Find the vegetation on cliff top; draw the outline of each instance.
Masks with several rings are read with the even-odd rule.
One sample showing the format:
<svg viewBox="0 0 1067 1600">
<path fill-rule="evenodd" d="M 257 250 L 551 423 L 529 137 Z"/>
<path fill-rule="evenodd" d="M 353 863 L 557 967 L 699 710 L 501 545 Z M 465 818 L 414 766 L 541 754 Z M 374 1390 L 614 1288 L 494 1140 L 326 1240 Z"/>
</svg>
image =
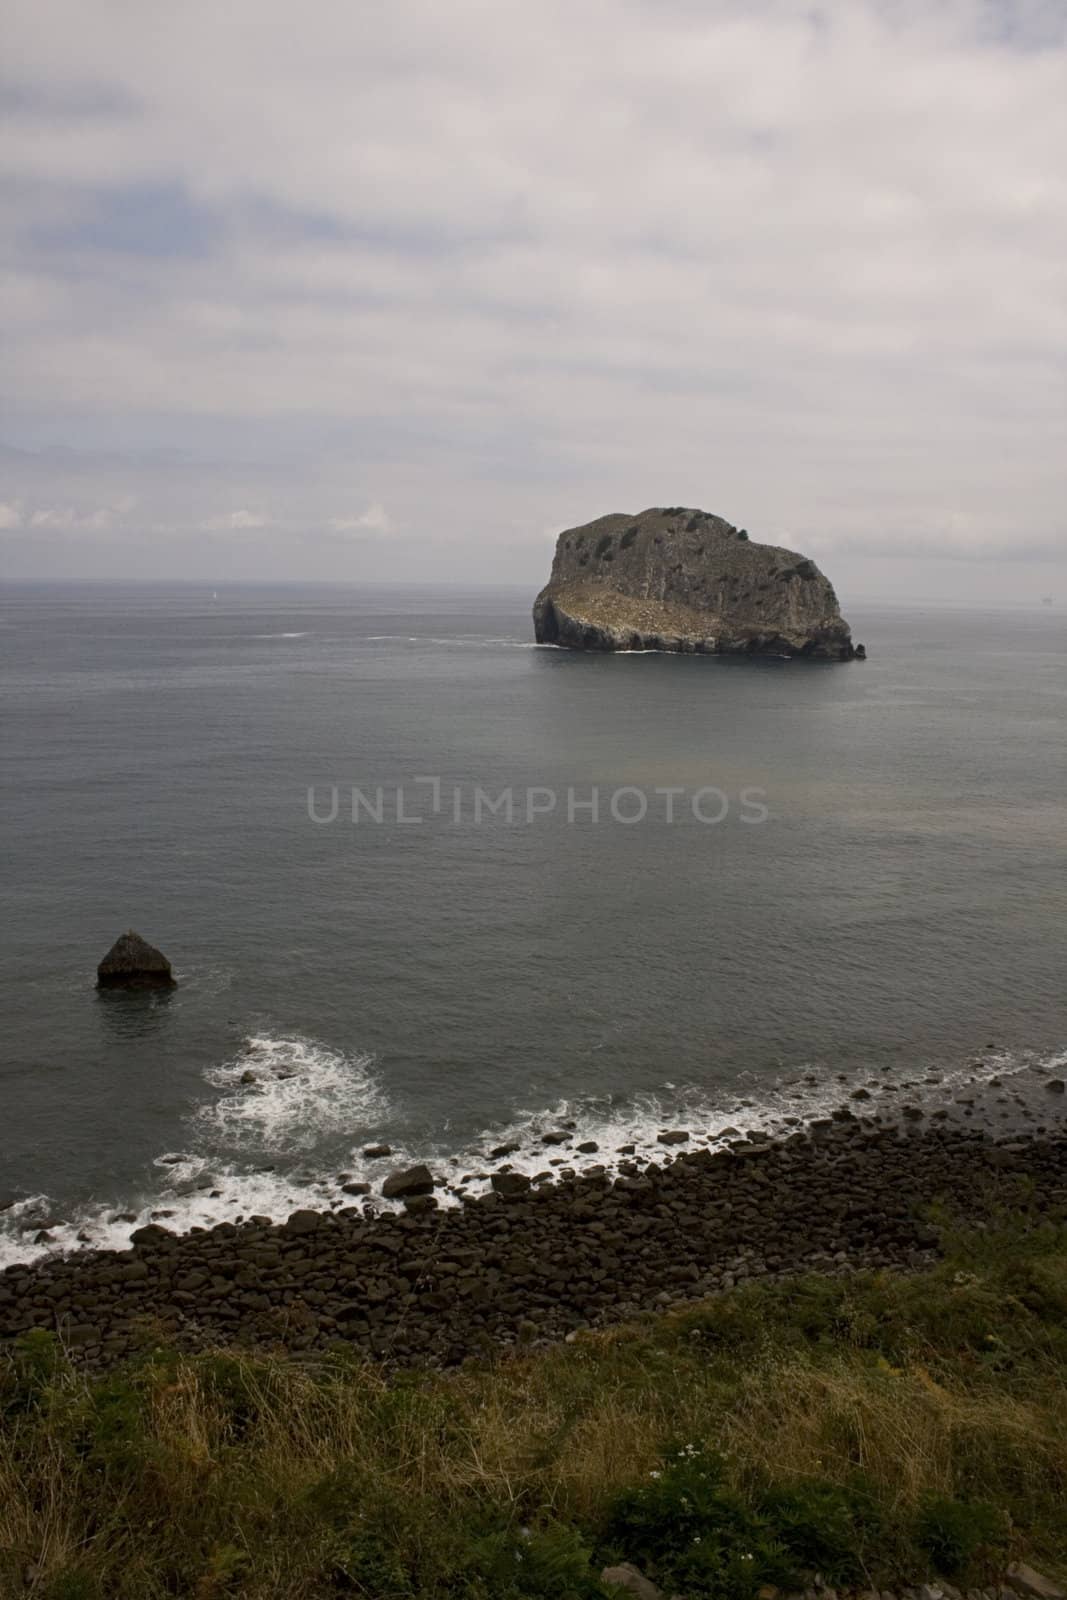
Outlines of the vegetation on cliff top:
<svg viewBox="0 0 1067 1600">
<path fill-rule="evenodd" d="M 54 1600 L 152 1600 L 165 1596 L 305 1600 L 348 1595 L 388 1600 L 579 1600 L 604 1594 L 597 1574 L 612 1559 L 642 1565 L 669 1594 L 747 1600 L 764 1584 L 801 1589 L 817 1573 L 837 1587 L 887 1587 L 936 1575 L 966 1583 L 996 1574 L 1014 1553 L 1062 1573 L 1067 1557 L 1067 1227 L 1060 1220 L 1031 1229 L 1016 1215 L 994 1229 L 948 1235 L 943 1265 L 914 1277 L 883 1274 L 759 1284 L 570 1344 L 489 1360 L 453 1374 L 394 1377 L 341 1351 L 314 1366 L 265 1355 L 218 1353 L 189 1358 L 158 1348 L 104 1378 L 81 1375 L 47 1335 L 30 1335 L 0 1368 L 0 1593 Z"/>
</svg>

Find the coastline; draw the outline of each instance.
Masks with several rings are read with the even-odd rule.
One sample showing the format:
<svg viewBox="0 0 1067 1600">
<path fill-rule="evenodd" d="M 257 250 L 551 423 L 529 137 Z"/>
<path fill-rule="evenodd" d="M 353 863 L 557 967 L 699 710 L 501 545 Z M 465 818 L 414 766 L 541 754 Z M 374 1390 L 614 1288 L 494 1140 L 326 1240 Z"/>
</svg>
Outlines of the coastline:
<svg viewBox="0 0 1067 1600">
<path fill-rule="evenodd" d="M 1057 1109 L 1045 1086 L 1067 1069 L 1067 1050 L 1052 1048 L 1023 1050 L 987 1043 L 909 1070 L 885 1063 L 797 1062 L 764 1082 L 743 1075 L 721 1086 L 664 1082 L 635 1097 L 587 1096 L 526 1108 L 458 1138 L 395 1126 L 389 1092 L 371 1055 L 340 1050 L 311 1036 L 250 1035 L 239 1050 L 203 1074 L 213 1096 L 195 1105 L 184 1120 L 190 1139 L 157 1155 L 139 1184 L 75 1202 L 42 1189 L 0 1192 L 0 1275 L 10 1263 L 39 1264 L 58 1255 L 127 1250 L 133 1230 L 157 1222 L 178 1235 L 263 1216 L 280 1223 L 296 1209 L 340 1211 L 358 1194 L 361 1207 L 386 1215 L 404 1207 L 381 1196 L 382 1179 L 392 1170 L 425 1162 L 435 1173 L 438 1205 L 455 1206 L 489 1190 L 493 1172 L 513 1167 L 539 1185 L 601 1172 L 625 1176 L 624 1164 L 661 1160 L 664 1135 L 685 1132 L 684 1149 L 724 1150 L 738 1140 L 781 1140 L 830 1117 L 842 1105 L 875 1122 L 906 1118 L 985 1128 L 997 1138 L 1042 1132 Z M 333 1155 L 304 1153 L 311 1141 L 333 1138 Z"/>
<path fill-rule="evenodd" d="M 234 1344 L 306 1355 L 343 1346 L 390 1365 L 451 1366 L 495 1348 L 558 1341 L 585 1328 L 611 1325 L 714 1294 L 747 1280 L 816 1272 L 922 1268 L 937 1257 L 938 1235 L 927 1214 L 939 1202 L 973 1221 L 1025 1200 L 1037 1216 L 1067 1204 L 1067 1097 L 1047 1073 L 1041 1083 L 1041 1119 L 1032 1130 L 1003 1126 L 997 1079 L 966 1098 L 969 1123 L 907 1105 L 888 1118 L 853 1097 L 808 1125 L 777 1138 L 749 1134 L 714 1149 L 665 1144 L 657 1161 L 615 1151 L 612 1172 L 603 1165 L 533 1185 L 516 1173 L 513 1194 L 483 1193 L 440 1208 L 425 1194 L 393 1212 L 358 1203 L 326 1211 L 298 1210 L 281 1223 L 260 1216 L 176 1235 L 156 1224 L 138 1230 L 129 1250 L 84 1252 L 13 1265 L 0 1275 L 0 1342 L 9 1342 L 37 1328 L 55 1332 L 80 1363 L 105 1367 L 162 1341 L 187 1350 Z"/>
</svg>

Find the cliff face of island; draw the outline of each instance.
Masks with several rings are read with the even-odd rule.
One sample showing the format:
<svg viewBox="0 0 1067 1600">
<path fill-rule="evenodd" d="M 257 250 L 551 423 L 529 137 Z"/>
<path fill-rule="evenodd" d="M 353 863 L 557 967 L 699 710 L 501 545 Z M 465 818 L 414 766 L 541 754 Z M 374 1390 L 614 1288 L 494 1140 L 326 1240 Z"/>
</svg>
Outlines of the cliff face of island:
<svg viewBox="0 0 1067 1600">
<path fill-rule="evenodd" d="M 532 608 L 537 642 L 586 650 L 617 651 L 650 649 L 694 653 L 738 653 L 848 660 L 865 655 L 863 647 L 854 645 L 831 583 L 810 559 L 784 548 L 757 543 L 727 521 L 703 511 L 678 507 L 649 509 L 635 516 L 615 512 L 559 534 L 550 579 Z"/>
</svg>

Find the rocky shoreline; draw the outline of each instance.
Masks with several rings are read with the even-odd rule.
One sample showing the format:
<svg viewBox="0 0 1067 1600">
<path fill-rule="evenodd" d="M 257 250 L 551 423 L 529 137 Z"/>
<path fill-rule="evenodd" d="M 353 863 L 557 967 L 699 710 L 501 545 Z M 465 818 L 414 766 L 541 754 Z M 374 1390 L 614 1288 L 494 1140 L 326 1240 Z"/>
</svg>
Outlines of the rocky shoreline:
<svg viewBox="0 0 1067 1600">
<path fill-rule="evenodd" d="M 135 1230 L 127 1251 L 88 1252 L 11 1266 L 0 1275 L 0 1343 L 39 1329 L 55 1331 L 81 1362 L 104 1367 L 154 1343 L 192 1349 L 237 1343 L 307 1354 L 342 1344 L 388 1364 L 450 1366 L 502 1346 L 549 1341 L 732 1287 L 747 1279 L 815 1271 L 920 1267 L 936 1256 L 938 1240 L 923 1211 L 943 1199 L 973 1220 L 1025 1195 L 1037 1215 L 1067 1207 L 1067 1145 L 1058 1080 L 1049 1080 L 1049 1116 L 1036 1131 L 997 1141 L 987 1128 L 945 1121 L 859 1116 L 850 1104 L 780 1140 L 752 1134 L 719 1149 L 686 1149 L 687 1134 L 665 1139 L 662 1158 L 642 1163 L 616 1151 L 614 1165 L 539 1184 L 508 1168 L 501 1150 L 491 1192 L 438 1208 L 428 1172 L 410 1181 L 401 1212 L 376 1212 L 364 1203 L 329 1211 L 297 1210 L 281 1224 L 264 1217 L 175 1235 L 157 1224 Z"/>
</svg>

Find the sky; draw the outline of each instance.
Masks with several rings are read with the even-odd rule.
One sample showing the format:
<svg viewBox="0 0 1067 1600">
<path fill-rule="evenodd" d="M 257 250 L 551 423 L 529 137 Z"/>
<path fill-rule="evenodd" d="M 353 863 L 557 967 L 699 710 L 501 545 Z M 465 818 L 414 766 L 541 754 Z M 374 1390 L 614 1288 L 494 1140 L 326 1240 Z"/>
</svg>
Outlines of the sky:
<svg viewBox="0 0 1067 1600">
<path fill-rule="evenodd" d="M 541 585 L 558 531 L 605 513 L 673 503 L 702 508 L 815 557 L 846 596 L 1067 603 L 1067 17 L 1062 0 L 461 0 L 93 0 L 5 0 L 0 18 L 0 277 L 0 575 L 9 579 L 373 580 Z"/>
</svg>

